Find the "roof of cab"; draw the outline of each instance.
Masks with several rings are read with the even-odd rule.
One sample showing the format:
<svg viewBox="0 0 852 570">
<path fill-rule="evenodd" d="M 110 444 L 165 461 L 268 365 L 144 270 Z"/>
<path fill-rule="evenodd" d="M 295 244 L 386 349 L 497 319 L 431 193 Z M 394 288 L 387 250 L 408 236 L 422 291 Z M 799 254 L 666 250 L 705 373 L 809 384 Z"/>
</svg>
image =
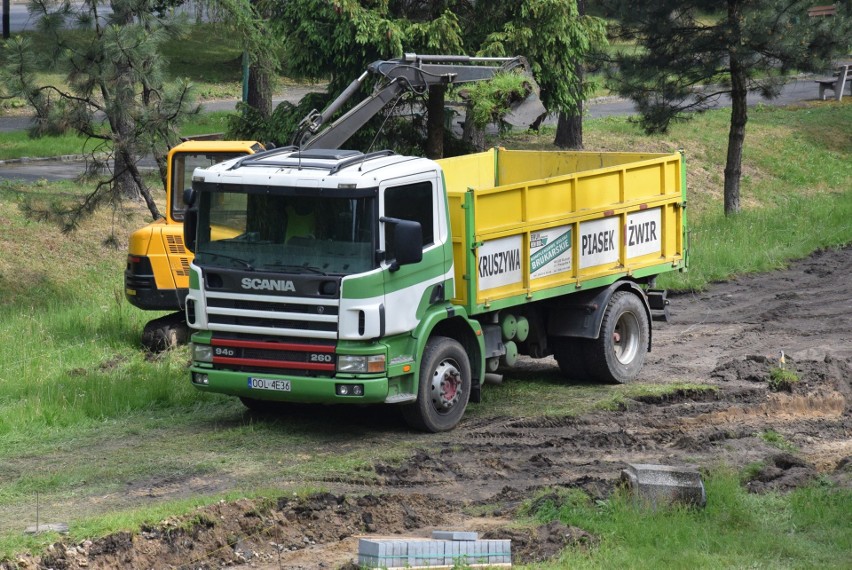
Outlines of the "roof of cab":
<svg viewBox="0 0 852 570">
<path fill-rule="evenodd" d="M 203 177 L 205 182 L 212 183 L 275 186 L 300 186 L 306 183 L 317 184 L 352 184 L 358 187 L 377 186 L 379 176 L 383 179 L 436 170 L 438 166 L 432 161 L 424 158 L 398 155 L 391 151 L 381 151 L 365 154 L 358 151 L 337 149 L 312 149 L 301 152 L 293 147 L 283 147 L 228 161 L 195 172 L 195 177 Z"/>
</svg>

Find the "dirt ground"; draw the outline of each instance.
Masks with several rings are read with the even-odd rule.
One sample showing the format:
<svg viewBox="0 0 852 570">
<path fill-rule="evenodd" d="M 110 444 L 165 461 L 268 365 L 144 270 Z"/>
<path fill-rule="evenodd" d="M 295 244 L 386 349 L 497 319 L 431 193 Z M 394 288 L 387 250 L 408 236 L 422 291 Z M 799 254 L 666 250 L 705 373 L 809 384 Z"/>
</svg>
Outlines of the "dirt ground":
<svg viewBox="0 0 852 570">
<path fill-rule="evenodd" d="M 612 492 L 626 463 L 646 463 L 707 468 L 722 464 L 740 468 L 760 461 L 765 465 L 746 486 L 752 491 L 789 490 L 820 476 L 852 488 L 852 271 L 852 248 L 819 252 L 785 270 L 712 285 L 705 293 L 671 296 L 671 322 L 655 324 L 653 347 L 642 375 L 643 382 L 688 382 L 713 386 L 715 390 L 682 391 L 662 397 L 632 400 L 620 410 L 575 417 L 468 419 L 450 433 L 435 436 L 431 447 L 420 449 L 400 465 L 374 465 L 380 483 L 369 488 L 360 483 L 324 483 L 333 493 L 260 502 L 246 500 L 210 506 L 187 518 L 167 520 L 136 535 L 121 533 L 83 544 L 55 544 L 43 558 L 20 557 L 19 568 L 264 568 L 277 569 L 352 568 L 359 535 L 428 536 L 432 529 L 478 530 L 482 537 L 511 538 L 515 563 L 549 559 L 567 545 L 586 548 L 597 540 L 583 530 L 556 524 L 522 530 L 507 527 L 514 509 L 538 489 L 549 486 L 578 487 L 599 498 Z M 770 369 L 779 366 L 782 350 L 786 367 L 800 378 L 787 389 L 769 390 Z M 553 361 L 524 361 L 514 375 L 557 375 Z M 760 436 L 771 431 L 790 444 L 785 452 Z M 0 568 L 16 568 L 11 561 Z"/>
</svg>

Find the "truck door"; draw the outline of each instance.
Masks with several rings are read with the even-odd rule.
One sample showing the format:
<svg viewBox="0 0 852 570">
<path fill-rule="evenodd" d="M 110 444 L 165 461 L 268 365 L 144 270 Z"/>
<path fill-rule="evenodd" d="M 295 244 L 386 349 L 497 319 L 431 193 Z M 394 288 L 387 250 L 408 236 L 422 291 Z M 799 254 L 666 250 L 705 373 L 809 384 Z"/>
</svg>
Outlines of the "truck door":
<svg viewBox="0 0 852 570">
<path fill-rule="evenodd" d="M 423 256 L 422 261 L 390 270 L 395 257 L 396 240 L 393 223 L 382 223 L 380 245 L 385 253 L 384 269 L 384 311 L 385 335 L 414 331 L 431 299 L 443 301 L 446 297 L 443 291 L 446 280 L 452 278 L 452 260 L 446 258 L 447 224 L 438 174 L 433 172 L 429 176 L 386 185 L 380 188 L 380 207 L 384 217 L 415 221 L 421 225 Z"/>
</svg>

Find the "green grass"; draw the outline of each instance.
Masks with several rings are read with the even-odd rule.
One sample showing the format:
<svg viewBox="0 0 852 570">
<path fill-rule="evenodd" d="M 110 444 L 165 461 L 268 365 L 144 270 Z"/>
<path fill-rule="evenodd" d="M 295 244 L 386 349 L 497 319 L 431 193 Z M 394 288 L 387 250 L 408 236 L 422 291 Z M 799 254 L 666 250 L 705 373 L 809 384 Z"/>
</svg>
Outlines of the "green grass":
<svg viewBox="0 0 852 570">
<path fill-rule="evenodd" d="M 760 434 L 760 437 L 767 443 L 783 451 L 789 452 L 791 453 L 797 451 L 796 447 L 788 441 L 779 433 L 773 430 L 766 430 Z"/>
<path fill-rule="evenodd" d="M 73 134 L 67 134 L 62 136 L 52 137 L 30 138 L 26 131 L 3 132 L 0 138 L 0 160 L 18 159 L 24 157 L 34 158 L 41 157 L 52 157 L 76 154 L 85 154 L 98 147 L 99 141 L 88 140 L 84 137 Z"/>
<path fill-rule="evenodd" d="M 167 63 L 164 72 L 167 79 L 172 80 L 184 79 L 189 81 L 195 88 L 195 95 L 202 100 L 230 98 L 240 98 L 242 94 L 242 51 L 232 32 L 220 24 L 206 23 L 184 27 L 189 31 L 185 37 L 168 41 L 163 44 L 161 52 Z M 65 76 L 52 70 L 45 68 L 38 73 L 39 82 L 50 84 L 66 87 Z M 25 110 L 24 101 L 17 99 L 2 101 L 2 107 L 10 112 L 20 113 Z M 34 36 L 33 47 L 37 50 L 48 45 L 34 32 L 22 32 L 21 35 Z M 68 32 L 73 35 L 82 35 L 81 31 Z M 280 76 L 276 81 L 287 81 L 286 77 Z"/>
<path fill-rule="evenodd" d="M 277 418 L 247 413 L 236 399 L 199 393 L 190 387 L 185 370 L 190 355 L 182 348 L 153 359 L 140 350 L 138 338 L 144 322 L 153 316 L 131 307 L 123 298 L 122 274 L 128 234 L 147 223 L 148 213 L 140 203 L 101 210 L 71 235 L 63 235 L 54 225 L 24 218 L 18 206 L 26 199 L 48 200 L 82 195 L 89 188 L 74 182 L 5 183 L 0 186 L 0 344 L 13 348 L 0 354 L 0 557 L 48 543 L 50 537 L 24 538 L 19 531 L 35 522 L 35 496 L 40 496 L 42 521 L 83 521 L 93 534 L 134 525 L 143 516 L 138 509 L 182 509 L 180 501 L 210 501 L 230 492 L 252 495 L 260 488 L 301 488 L 305 481 L 371 480 L 373 461 L 397 462 L 414 446 L 428 444 L 430 436 L 405 433 L 395 412 L 389 408 L 335 409 L 293 406 Z M 852 105 L 826 104 L 792 110 L 761 109 L 752 113 L 747 141 L 742 214 L 726 220 L 721 214 L 720 189 L 726 139 L 726 112 L 707 113 L 661 137 L 645 137 L 624 118 L 586 122 L 587 148 L 598 150 L 687 150 L 690 224 L 692 234 L 691 271 L 668 283 L 681 288 L 698 288 L 729 275 L 778 267 L 815 249 L 852 242 L 852 166 L 850 162 Z M 483 390 L 484 403 L 470 408 L 470 417 L 571 415 L 594 409 L 618 409 L 627 398 L 680 389 L 701 389 L 673 381 L 668 385 L 591 386 L 564 383 L 552 368 L 512 372 L 499 390 Z M 703 550 L 684 559 L 704 566 L 750 564 L 737 539 L 724 535 L 718 542 L 732 541 L 731 553 L 722 559 L 717 539 L 697 530 Z M 642 548 L 614 539 L 603 544 L 599 552 L 612 551 L 616 562 L 646 554 Z M 788 546 L 794 561 L 815 536 L 809 529 L 818 516 L 801 514 L 805 527 Z M 541 137 L 517 137 L 503 144 L 510 147 L 551 148 L 552 133 Z M 219 132 L 225 114 L 211 114 L 193 127 L 199 132 Z M 788 554 L 775 558 L 761 548 L 756 559 L 761 566 L 785 566 Z M 830 552 L 818 554 L 812 567 L 833 563 Z M 716 525 L 685 512 L 686 523 Z M 581 564 L 604 566 L 597 552 Z M 118 236 L 118 248 L 104 245 L 109 233 Z M 778 501 L 787 512 L 800 497 Z M 848 546 L 833 526 L 824 531 Z M 332 425 L 327 419 L 330 413 L 343 418 Z M 150 488 L 163 488 L 160 494 L 148 497 Z M 1 133 L 1 146 L 11 134 Z M 826 504 L 827 515 L 838 515 Z"/>
<path fill-rule="evenodd" d="M 623 491 L 598 504 L 578 490 L 546 492 L 527 504 L 527 513 L 537 523 L 555 520 L 584 529 L 600 538 L 600 544 L 587 548 L 567 548 L 557 563 L 527 565 L 529 569 L 574 568 L 579 569 L 616 568 L 847 568 L 852 545 L 852 535 L 848 532 L 852 507 L 852 491 L 818 485 L 798 489 L 787 495 L 768 494 L 762 495 L 749 494 L 742 488 L 737 475 L 723 470 L 714 472 L 704 479 L 708 505 L 704 509 L 674 508 L 649 509 Z"/>
<path fill-rule="evenodd" d="M 67 134 L 60 136 L 49 136 L 37 138 L 30 138 L 26 131 L 11 131 L 0 133 L 0 160 L 18 159 L 24 157 L 34 158 L 43 157 L 56 157 L 66 155 L 80 155 L 103 150 L 102 141 L 98 141 L 73 134 Z M 205 112 L 189 118 L 179 131 L 181 136 L 189 136 L 216 133 L 224 133 L 227 129 L 227 122 L 231 112 L 214 111 L 216 112 Z"/>
<path fill-rule="evenodd" d="M 198 96 L 205 99 L 240 97 L 242 93 L 242 51 L 230 32 L 221 25 L 213 24 L 192 25 L 188 37 L 167 42 L 163 45 L 162 54 L 168 64 L 166 71 L 167 75 L 173 78 L 182 78 L 191 81 L 196 87 Z"/>
</svg>

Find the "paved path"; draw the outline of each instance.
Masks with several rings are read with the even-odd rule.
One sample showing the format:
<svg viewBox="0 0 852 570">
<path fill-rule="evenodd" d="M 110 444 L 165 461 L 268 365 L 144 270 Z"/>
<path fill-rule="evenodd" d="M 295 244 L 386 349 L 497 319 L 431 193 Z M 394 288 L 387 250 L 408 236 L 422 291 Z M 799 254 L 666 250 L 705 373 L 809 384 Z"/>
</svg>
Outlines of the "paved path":
<svg viewBox="0 0 852 570">
<path fill-rule="evenodd" d="M 66 160 L 55 160 L 31 159 L 27 161 L 0 161 L 0 179 L 21 179 L 25 180 L 52 179 L 73 179 L 79 174 L 83 166 L 83 162 L 79 160 L 69 160 L 66 156 Z M 787 84 L 778 98 L 770 100 L 765 99 L 756 94 L 749 95 L 749 105 L 763 104 L 783 106 L 805 101 L 813 101 L 818 99 L 818 88 L 811 77 L 803 77 Z M 587 118 L 592 119 L 610 116 L 636 114 L 632 101 L 618 98 L 602 98 L 586 104 Z M 307 92 L 320 89 L 320 87 L 299 87 L 290 87 L 273 101 L 275 105 L 285 100 L 296 102 Z M 10 131 L 26 129 L 30 120 L 26 117 L 0 117 L 0 131 Z M 234 110 L 237 100 L 204 102 L 204 109 L 211 111 L 225 111 Z M 716 102 L 715 107 L 726 107 L 730 105 L 730 98 L 722 97 Z M 547 122 L 554 123 L 552 116 Z"/>
</svg>

